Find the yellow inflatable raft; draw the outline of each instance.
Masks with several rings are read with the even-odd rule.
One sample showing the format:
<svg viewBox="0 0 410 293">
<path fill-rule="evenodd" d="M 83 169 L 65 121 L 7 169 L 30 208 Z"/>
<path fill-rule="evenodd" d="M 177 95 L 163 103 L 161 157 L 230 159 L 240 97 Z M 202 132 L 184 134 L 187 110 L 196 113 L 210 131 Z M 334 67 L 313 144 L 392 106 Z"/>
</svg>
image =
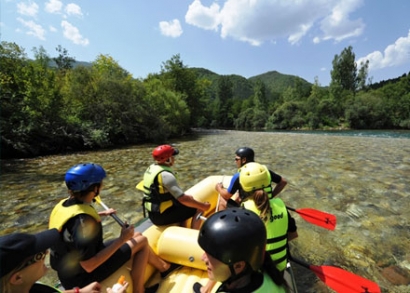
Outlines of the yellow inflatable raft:
<svg viewBox="0 0 410 293">
<path fill-rule="evenodd" d="M 208 282 L 208 276 L 205 265 L 201 258 L 203 251 L 198 244 L 197 241 L 199 231 L 181 227 L 174 225 L 160 227 L 153 225 L 149 219 L 145 219 L 141 224 L 136 227 L 136 230 L 141 232 L 147 237 L 152 248 L 160 257 L 169 262 L 180 264 L 182 266 L 169 274 L 165 279 L 161 279 L 160 274 L 151 266 L 147 267 L 145 275 L 145 286 L 149 287 L 159 283 L 159 287 L 156 293 L 193 293 L 193 283 L 198 282 L 204 285 Z M 219 195 L 215 190 L 215 185 L 219 182 L 223 182 L 224 186 L 228 186 L 232 176 L 209 176 L 186 191 L 186 193 L 193 196 L 199 201 L 203 202 L 207 201 L 211 203 L 211 209 L 203 216 L 207 217 L 218 209 L 217 205 Z M 129 272 L 130 267 L 127 263 L 108 278 L 102 282 L 104 293 L 107 287 L 114 285 L 122 274 L 126 280 L 130 281 L 131 279 Z M 291 267 L 289 264 L 285 274 L 290 293 L 297 293 L 296 287 Z M 212 292 L 216 291 L 220 284 L 216 284 Z M 132 292 L 131 284 L 126 293 Z"/>
</svg>

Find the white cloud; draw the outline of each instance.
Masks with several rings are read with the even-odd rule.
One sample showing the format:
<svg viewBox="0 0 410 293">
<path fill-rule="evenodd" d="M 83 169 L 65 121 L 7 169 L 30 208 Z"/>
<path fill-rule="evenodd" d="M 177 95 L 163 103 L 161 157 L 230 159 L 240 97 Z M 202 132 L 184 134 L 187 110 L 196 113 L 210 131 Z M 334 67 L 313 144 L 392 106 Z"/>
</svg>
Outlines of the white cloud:
<svg viewBox="0 0 410 293">
<path fill-rule="evenodd" d="M 27 4 L 23 2 L 17 3 L 17 13 L 28 16 L 33 17 L 34 17 L 37 15 L 39 8 L 39 7 L 35 2 L 31 2 L 31 1 Z"/>
<path fill-rule="evenodd" d="M 180 36 L 183 32 L 179 20 L 175 19 L 169 22 L 163 21 L 162 20 L 159 24 L 160 28 L 162 34 L 166 36 L 173 37 L 175 38 Z"/>
<path fill-rule="evenodd" d="M 360 35 L 363 31 L 364 25 L 361 19 L 351 20 L 348 16 L 362 5 L 363 0 L 243 0 L 225 0 L 221 8 L 216 2 L 207 7 L 203 5 L 200 0 L 194 0 L 189 7 L 185 17 L 186 23 L 205 29 L 218 31 L 220 28 L 220 34 L 222 38 L 228 37 L 255 45 L 259 45 L 267 41 L 274 41 L 279 38 L 285 38 L 292 44 L 298 43 L 311 31 L 319 26 L 320 36 L 314 36 L 313 43 L 318 43 L 324 40 L 334 40 L 339 41 L 343 39 Z"/>
<path fill-rule="evenodd" d="M 389 67 L 399 66 L 410 62 L 410 29 L 407 36 L 398 38 L 395 43 L 387 46 L 383 53 L 379 51 L 375 51 L 371 53 L 364 57 L 359 58 L 357 61 L 358 64 L 367 60 L 369 60 L 369 70 L 374 70 Z"/>
<path fill-rule="evenodd" d="M 209 7 L 203 6 L 199 0 L 195 0 L 189 7 L 187 12 L 185 16 L 185 21 L 189 24 L 205 29 L 210 30 L 218 30 L 219 21 L 218 19 L 220 7 L 218 4 L 214 3 Z"/>
<path fill-rule="evenodd" d="M 50 25 L 49 28 L 50 31 L 53 32 L 57 32 L 58 31 L 54 26 Z"/>
<path fill-rule="evenodd" d="M 31 35 L 41 40 L 45 40 L 45 31 L 42 27 L 42 26 L 38 24 L 33 21 L 26 21 L 23 19 L 19 17 L 17 19 L 22 25 L 28 29 L 26 32 L 27 35 Z"/>
<path fill-rule="evenodd" d="M 69 15 L 82 16 L 83 14 L 81 10 L 81 7 L 76 4 L 72 3 L 69 3 L 65 8 L 65 12 Z"/>
<path fill-rule="evenodd" d="M 62 9 L 63 5 L 62 1 L 58 0 L 49 0 L 45 5 L 45 10 L 50 13 L 60 13 Z"/>
<path fill-rule="evenodd" d="M 344 39 L 361 35 L 363 32 L 365 26 L 361 19 L 353 20 L 349 20 L 349 14 L 354 11 L 362 5 L 362 0 L 344 0 L 339 3 L 332 8 L 332 13 L 323 19 L 320 26 L 322 31 L 324 34 L 321 40 L 328 40 L 333 39 L 338 42 Z M 318 38 L 315 39 L 317 42 Z"/>
<path fill-rule="evenodd" d="M 65 20 L 64 19 L 61 23 L 61 25 L 63 29 L 63 33 L 64 37 L 70 40 L 74 43 L 80 45 L 86 46 L 89 44 L 89 40 L 81 35 L 77 27 L 73 26 L 72 24 Z"/>
</svg>

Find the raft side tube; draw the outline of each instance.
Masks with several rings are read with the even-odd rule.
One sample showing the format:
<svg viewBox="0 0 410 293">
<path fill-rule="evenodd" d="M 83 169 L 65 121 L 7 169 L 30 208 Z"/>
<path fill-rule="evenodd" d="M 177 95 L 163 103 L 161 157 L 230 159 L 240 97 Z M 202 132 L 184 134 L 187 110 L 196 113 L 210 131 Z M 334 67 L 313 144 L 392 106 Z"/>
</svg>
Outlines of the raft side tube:
<svg viewBox="0 0 410 293">
<path fill-rule="evenodd" d="M 197 269 L 206 270 L 205 263 L 201 259 L 204 252 L 200 247 L 197 241 L 198 237 L 199 231 L 182 227 L 169 227 L 161 234 L 157 248 L 159 256 L 166 261 Z"/>
</svg>

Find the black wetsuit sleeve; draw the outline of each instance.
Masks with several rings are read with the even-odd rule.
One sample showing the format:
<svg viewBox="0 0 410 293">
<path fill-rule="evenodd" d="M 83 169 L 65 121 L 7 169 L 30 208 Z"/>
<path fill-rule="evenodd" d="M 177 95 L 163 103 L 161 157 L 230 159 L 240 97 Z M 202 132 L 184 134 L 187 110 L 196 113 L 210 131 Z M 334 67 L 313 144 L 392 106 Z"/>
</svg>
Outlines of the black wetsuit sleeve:
<svg viewBox="0 0 410 293">
<path fill-rule="evenodd" d="M 281 182 L 282 178 L 281 176 L 270 170 L 269 170 L 271 177 L 271 181 L 277 184 Z"/>
<path fill-rule="evenodd" d="M 291 216 L 289 212 L 287 212 L 288 214 L 288 232 L 296 232 L 297 230 L 296 222 L 294 218 Z"/>
</svg>

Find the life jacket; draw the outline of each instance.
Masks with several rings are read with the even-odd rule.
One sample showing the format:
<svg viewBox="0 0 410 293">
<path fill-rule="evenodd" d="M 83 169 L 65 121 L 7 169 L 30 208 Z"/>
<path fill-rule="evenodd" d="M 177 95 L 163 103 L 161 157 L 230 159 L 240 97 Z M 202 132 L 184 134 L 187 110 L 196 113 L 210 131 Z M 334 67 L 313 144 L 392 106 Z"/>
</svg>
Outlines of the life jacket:
<svg viewBox="0 0 410 293">
<path fill-rule="evenodd" d="M 30 288 L 29 293 L 62 293 L 62 291 L 58 290 L 58 289 L 48 285 L 41 283 L 37 283 L 37 282 Z"/>
<path fill-rule="evenodd" d="M 287 262 L 287 241 L 288 219 L 288 215 L 286 207 L 284 202 L 279 198 L 274 198 L 269 200 L 270 208 L 271 206 L 272 213 L 271 217 L 266 220 L 265 224 L 267 233 L 267 237 L 266 252 L 269 253 L 272 259 L 275 263 L 278 269 L 281 271 L 285 270 Z M 243 202 L 243 206 L 259 215 L 260 215 L 260 212 L 252 199 L 250 199 Z"/>
<path fill-rule="evenodd" d="M 67 200 L 63 198 L 54 208 L 50 216 L 49 225 L 49 229 L 57 228 L 61 232 L 64 225 L 68 220 L 80 214 L 87 214 L 93 217 L 97 222 L 101 222 L 101 219 L 94 207 L 90 205 L 86 204 L 76 204 L 66 207 L 62 204 Z"/>
<path fill-rule="evenodd" d="M 267 273 L 264 273 L 263 276 L 263 282 L 261 286 L 257 289 L 249 293 L 268 293 L 266 292 L 273 293 L 286 293 L 286 292 L 283 286 L 278 286 L 271 278 Z M 226 291 L 222 291 L 223 289 L 220 291 L 219 289 L 220 289 L 224 286 L 222 284 L 221 287 L 216 291 L 218 293 L 225 293 L 223 292 L 229 293 Z"/>
<path fill-rule="evenodd" d="M 174 174 L 170 167 L 156 164 L 151 164 L 148 168 L 144 174 L 143 184 L 144 186 L 143 208 L 144 216 L 145 218 L 145 211 L 148 210 L 148 212 L 156 212 L 163 213 L 167 209 L 174 205 L 175 198 L 164 188 L 162 181 L 162 177 L 158 175 L 165 171 L 169 172 Z"/>
</svg>

